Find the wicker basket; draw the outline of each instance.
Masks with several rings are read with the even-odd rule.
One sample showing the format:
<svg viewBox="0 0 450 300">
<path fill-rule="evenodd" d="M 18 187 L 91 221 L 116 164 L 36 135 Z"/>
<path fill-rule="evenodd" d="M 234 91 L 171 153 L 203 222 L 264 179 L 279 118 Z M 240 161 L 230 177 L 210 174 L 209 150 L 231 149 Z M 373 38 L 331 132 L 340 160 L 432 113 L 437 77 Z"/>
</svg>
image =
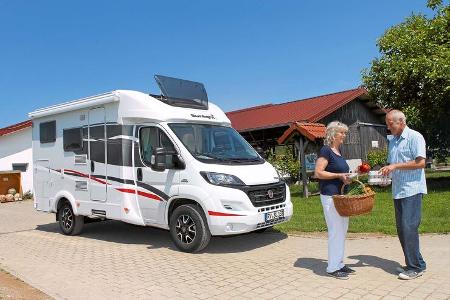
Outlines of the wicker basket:
<svg viewBox="0 0 450 300">
<path fill-rule="evenodd" d="M 373 208 L 375 199 L 375 193 L 371 188 L 367 187 L 361 182 L 357 180 L 353 180 L 359 183 L 364 189 L 365 193 L 360 195 L 343 195 L 345 184 L 341 187 L 341 195 L 335 195 L 332 197 L 334 202 L 335 207 L 338 212 L 341 216 L 354 216 L 359 215 L 366 214 L 370 213 Z"/>
</svg>

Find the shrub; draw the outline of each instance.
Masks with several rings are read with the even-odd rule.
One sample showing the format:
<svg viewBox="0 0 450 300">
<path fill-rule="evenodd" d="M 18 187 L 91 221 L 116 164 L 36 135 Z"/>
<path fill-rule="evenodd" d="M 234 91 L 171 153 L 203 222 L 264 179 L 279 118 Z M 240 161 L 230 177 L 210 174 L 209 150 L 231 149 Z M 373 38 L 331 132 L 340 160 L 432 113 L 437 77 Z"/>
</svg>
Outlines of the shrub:
<svg viewBox="0 0 450 300">
<path fill-rule="evenodd" d="M 279 153 L 269 153 L 267 160 L 269 162 L 280 172 L 282 176 L 288 175 L 293 181 L 297 181 L 300 168 L 298 160 L 294 157 L 292 147 L 282 147 L 285 149 Z"/>
<path fill-rule="evenodd" d="M 33 199 L 33 195 L 31 191 L 28 191 L 24 193 L 22 197 L 23 200 L 26 200 Z"/>
<path fill-rule="evenodd" d="M 372 150 L 368 152 L 367 156 L 367 160 L 369 164 L 371 167 L 372 168 L 375 166 L 383 166 L 387 164 L 387 149 L 382 149 L 384 150 Z"/>
</svg>

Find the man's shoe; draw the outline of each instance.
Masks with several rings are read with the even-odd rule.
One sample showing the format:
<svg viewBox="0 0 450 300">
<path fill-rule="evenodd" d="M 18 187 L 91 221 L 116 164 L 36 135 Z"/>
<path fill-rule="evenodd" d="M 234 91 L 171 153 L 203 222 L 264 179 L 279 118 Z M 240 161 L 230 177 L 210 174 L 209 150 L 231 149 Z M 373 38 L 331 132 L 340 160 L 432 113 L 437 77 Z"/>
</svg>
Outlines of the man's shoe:
<svg viewBox="0 0 450 300">
<path fill-rule="evenodd" d="M 399 274 L 404 272 L 408 270 L 407 266 L 400 266 L 402 267 L 397 267 L 396 270 Z M 426 271 L 426 267 L 425 269 L 421 270 L 421 272 L 425 273 Z"/>
<path fill-rule="evenodd" d="M 339 271 L 347 273 L 349 275 L 355 275 L 356 271 L 352 269 L 345 265 L 344 264 L 344 268 L 343 266 Z"/>
<path fill-rule="evenodd" d="M 423 271 L 410 270 L 406 270 L 398 275 L 398 277 L 399 279 L 408 280 L 414 279 L 419 277 L 423 275 Z"/>
<path fill-rule="evenodd" d="M 340 270 L 336 270 L 338 271 L 335 271 L 327 274 L 337 279 L 344 280 L 345 280 L 349 279 L 348 274 L 349 273 L 343 272 Z"/>
</svg>

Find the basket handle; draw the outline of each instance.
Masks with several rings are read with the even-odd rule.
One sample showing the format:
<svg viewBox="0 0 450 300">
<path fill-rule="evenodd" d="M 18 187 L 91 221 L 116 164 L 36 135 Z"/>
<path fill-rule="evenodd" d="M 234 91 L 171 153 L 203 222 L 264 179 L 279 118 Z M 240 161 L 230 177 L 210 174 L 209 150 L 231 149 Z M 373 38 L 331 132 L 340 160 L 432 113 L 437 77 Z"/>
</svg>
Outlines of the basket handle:
<svg viewBox="0 0 450 300">
<path fill-rule="evenodd" d="M 356 179 L 352 180 L 352 182 L 356 182 L 360 184 L 362 187 L 364 192 L 365 190 L 365 185 L 360 181 Z M 349 184 L 346 184 L 344 183 L 341 188 L 341 195 L 343 195 L 345 186 Z"/>
</svg>

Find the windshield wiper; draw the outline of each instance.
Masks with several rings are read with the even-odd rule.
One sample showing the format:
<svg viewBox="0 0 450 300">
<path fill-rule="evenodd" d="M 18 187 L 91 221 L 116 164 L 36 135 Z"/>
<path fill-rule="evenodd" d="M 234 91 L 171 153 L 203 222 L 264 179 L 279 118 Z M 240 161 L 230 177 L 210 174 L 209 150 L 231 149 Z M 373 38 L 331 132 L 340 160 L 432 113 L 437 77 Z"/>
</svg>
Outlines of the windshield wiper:
<svg viewBox="0 0 450 300">
<path fill-rule="evenodd" d="M 216 156 L 209 153 L 199 153 L 195 152 L 194 155 L 198 156 L 197 157 L 201 156 L 206 157 L 211 159 L 215 159 L 220 161 L 224 161 L 226 160 L 225 158 Z"/>
<path fill-rule="evenodd" d="M 203 157 L 205 158 L 214 159 L 223 162 L 235 162 L 239 163 L 248 162 L 259 162 L 262 160 L 261 159 L 257 157 L 253 158 L 236 158 L 219 156 L 209 153 L 203 153 L 195 152 L 194 155 L 201 158 Z"/>
<path fill-rule="evenodd" d="M 241 162 L 257 162 L 261 161 L 261 159 L 256 157 L 254 158 L 230 158 L 231 160 Z"/>
</svg>

